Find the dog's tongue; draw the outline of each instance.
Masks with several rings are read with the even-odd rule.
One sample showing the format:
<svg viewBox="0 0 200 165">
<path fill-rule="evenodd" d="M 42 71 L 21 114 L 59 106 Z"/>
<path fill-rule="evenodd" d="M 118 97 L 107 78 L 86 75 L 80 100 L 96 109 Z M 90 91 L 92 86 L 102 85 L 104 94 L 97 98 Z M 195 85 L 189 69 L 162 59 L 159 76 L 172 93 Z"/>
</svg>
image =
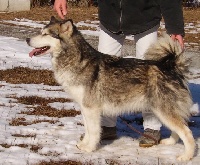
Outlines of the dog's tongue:
<svg viewBox="0 0 200 165">
<path fill-rule="evenodd" d="M 37 51 L 38 52 L 42 49 L 40 48 L 36 48 L 32 50 L 29 54 L 30 57 L 33 57 L 36 53 L 37 55 Z"/>
</svg>

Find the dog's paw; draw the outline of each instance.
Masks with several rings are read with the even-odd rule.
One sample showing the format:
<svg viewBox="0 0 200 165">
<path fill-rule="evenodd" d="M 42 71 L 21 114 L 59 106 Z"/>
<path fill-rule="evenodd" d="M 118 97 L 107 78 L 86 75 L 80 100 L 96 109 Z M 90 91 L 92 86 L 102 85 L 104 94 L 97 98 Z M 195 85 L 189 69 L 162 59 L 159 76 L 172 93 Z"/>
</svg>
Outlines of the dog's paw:
<svg viewBox="0 0 200 165">
<path fill-rule="evenodd" d="M 81 142 L 81 143 L 85 144 L 85 145 L 89 143 L 89 137 L 85 135 L 82 139 Z"/>
<path fill-rule="evenodd" d="M 188 161 L 192 159 L 192 156 L 185 154 L 183 154 L 177 157 L 178 162 L 179 161 L 183 161 L 181 162 L 185 161 Z"/>
<path fill-rule="evenodd" d="M 165 138 L 167 139 L 162 139 L 160 142 L 160 144 L 168 145 L 172 145 L 176 144 L 176 141 L 174 139 L 170 138 Z"/>
<path fill-rule="evenodd" d="M 77 144 L 77 146 L 80 150 L 81 146 L 86 146 L 88 144 L 86 143 L 82 140 L 80 140 Z"/>
<path fill-rule="evenodd" d="M 83 151 L 90 152 L 94 151 L 95 149 L 96 151 L 96 147 L 95 147 L 82 143 L 82 141 L 77 144 L 77 148 Z"/>
</svg>

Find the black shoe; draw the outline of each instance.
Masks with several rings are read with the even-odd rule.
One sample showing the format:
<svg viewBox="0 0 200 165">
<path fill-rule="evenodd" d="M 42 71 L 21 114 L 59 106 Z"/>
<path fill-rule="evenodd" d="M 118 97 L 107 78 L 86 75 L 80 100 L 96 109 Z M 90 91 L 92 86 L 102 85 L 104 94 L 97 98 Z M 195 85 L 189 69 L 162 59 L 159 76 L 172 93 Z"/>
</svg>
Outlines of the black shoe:
<svg viewBox="0 0 200 165">
<path fill-rule="evenodd" d="M 116 127 L 108 127 L 102 126 L 101 140 L 113 140 L 117 139 L 117 134 Z"/>
<path fill-rule="evenodd" d="M 101 139 L 99 140 L 113 140 L 117 139 L 116 127 L 108 127 L 102 126 L 101 129 L 102 127 Z M 82 134 L 80 138 L 80 140 L 82 140 L 84 136 L 84 134 Z"/>
<path fill-rule="evenodd" d="M 152 139 L 144 136 L 141 136 L 139 139 L 139 146 L 142 147 L 151 147 L 155 145 L 158 145 L 161 138 L 161 135 L 159 130 L 153 130 L 148 128 L 144 130 L 144 134 L 145 134 L 154 138 L 155 140 Z"/>
</svg>

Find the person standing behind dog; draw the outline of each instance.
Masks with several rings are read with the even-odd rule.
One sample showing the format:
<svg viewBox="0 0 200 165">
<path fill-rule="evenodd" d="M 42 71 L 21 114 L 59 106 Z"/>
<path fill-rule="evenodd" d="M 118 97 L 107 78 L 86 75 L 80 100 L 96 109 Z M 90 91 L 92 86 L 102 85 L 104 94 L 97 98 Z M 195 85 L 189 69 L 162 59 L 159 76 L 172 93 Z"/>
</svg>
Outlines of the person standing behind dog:
<svg viewBox="0 0 200 165">
<path fill-rule="evenodd" d="M 184 35 L 184 24 L 182 6 L 182 0 L 153 0 L 149 1 L 143 0 L 99 0 L 98 3 L 100 26 L 101 30 L 100 31 L 99 39 L 98 50 L 103 53 L 112 55 L 121 56 L 121 51 L 126 35 L 134 35 L 134 39 L 136 44 L 136 58 L 143 59 L 145 52 L 151 44 L 157 41 L 157 31 L 159 27 L 162 16 L 163 16 L 165 23 L 165 27 L 168 33 L 173 40 L 177 39 L 183 49 L 184 47 L 183 37 Z M 152 113 L 147 111 L 147 112 L 142 113 L 144 122 L 143 123 L 144 129 L 144 133 L 151 136 L 158 141 L 159 141 L 161 137 L 160 133 L 160 129 L 162 125 L 160 121 Z M 108 117 L 102 116 L 102 133 L 101 140 L 110 139 L 114 139 L 117 137 L 116 130 L 116 117 Z M 64 17 L 67 13 L 67 4 L 66 0 L 55 0 L 54 7 L 60 17 L 60 18 L 64 19 Z M 154 140 L 143 136 L 139 137 L 139 147 L 150 147 L 157 144 Z"/>
</svg>

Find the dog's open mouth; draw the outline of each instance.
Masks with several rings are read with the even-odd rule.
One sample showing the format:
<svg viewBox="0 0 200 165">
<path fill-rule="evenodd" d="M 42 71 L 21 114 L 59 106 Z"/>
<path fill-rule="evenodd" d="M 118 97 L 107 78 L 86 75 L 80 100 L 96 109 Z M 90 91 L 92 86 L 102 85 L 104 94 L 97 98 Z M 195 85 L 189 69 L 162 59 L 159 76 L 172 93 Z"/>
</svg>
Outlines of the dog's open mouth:
<svg viewBox="0 0 200 165">
<path fill-rule="evenodd" d="M 43 54 L 50 49 L 50 46 L 46 46 L 44 47 L 36 48 L 32 50 L 29 54 L 30 57 L 35 56 L 37 56 Z"/>
</svg>

